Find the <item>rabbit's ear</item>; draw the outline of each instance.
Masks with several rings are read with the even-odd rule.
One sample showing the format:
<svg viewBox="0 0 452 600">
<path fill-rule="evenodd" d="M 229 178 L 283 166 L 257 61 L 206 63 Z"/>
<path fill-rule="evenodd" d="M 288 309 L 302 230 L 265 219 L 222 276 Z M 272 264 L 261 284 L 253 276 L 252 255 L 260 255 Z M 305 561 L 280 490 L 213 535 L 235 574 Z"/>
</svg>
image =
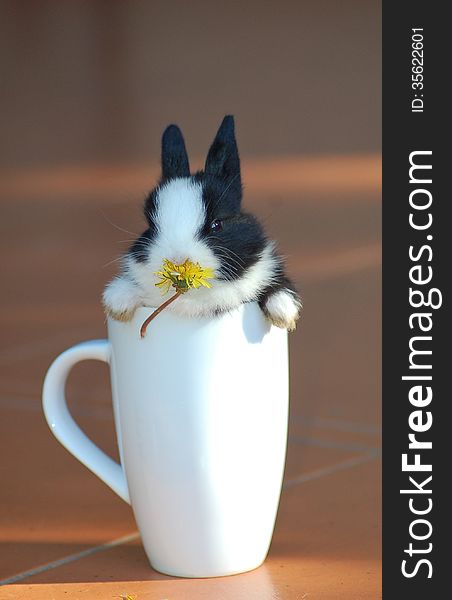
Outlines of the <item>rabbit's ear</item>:
<svg viewBox="0 0 452 600">
<path fill-rule="evenodd" d="M 240 162 L 234 129 L 234 117 L 231 115 L 226 115 L 223 120 L 207 155 L 205 166 L 205 170 L 206 174 L 210 174 L 225 179 L 233 178 L 240 184 Z"/>
<path fill-rule="evenodd" d="M 161 157 L 162 167 L 162 179 L 167 179 L 177 177 L 186 177 L 190 176 L 189 162 L 183 136 L 179 128 L 175 125 L 169 125 L 165 130 L 162 137 L 162 153 Z"/>
</svg>

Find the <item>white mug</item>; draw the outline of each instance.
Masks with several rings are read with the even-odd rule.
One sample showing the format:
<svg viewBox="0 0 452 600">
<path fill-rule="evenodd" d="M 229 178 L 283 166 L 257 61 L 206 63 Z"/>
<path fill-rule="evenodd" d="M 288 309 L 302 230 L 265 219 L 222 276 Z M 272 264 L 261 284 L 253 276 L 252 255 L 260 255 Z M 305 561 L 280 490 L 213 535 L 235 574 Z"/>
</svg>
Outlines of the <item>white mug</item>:
<svg viewBox="0 0 452 600">
<path fill-rule="evenodd" d="M 288 404 L 288 363 L 287 332 L 270 325 L 256 303 L 249 303 L 232 312 L 211 318 L 182 318 L 166 310 L 150 323 L 145 337 L 140 339 L 140 326 L 153 309 L 140 307 L 130 323 L 108 320 L 108 339 L 84 342 L 65 351 L 53 362 L 45 378 L 43 393 L 44 412 L 52 432 L 65 447 L 132 507 L 146 553 L 153 568 L 162 573 L 184 577 L 210 577 L 234 574 L 254 569 L 263 563 L 269 549 L 281 492 L 287 440 Z M 67 377 L 74 364 L 87 359 L 97 359 L 110 364 L 114 414 L 121 464 L 116 463 L 91 442 L 73 420 L 67 408 L 64 392 Z"/>
</svg>

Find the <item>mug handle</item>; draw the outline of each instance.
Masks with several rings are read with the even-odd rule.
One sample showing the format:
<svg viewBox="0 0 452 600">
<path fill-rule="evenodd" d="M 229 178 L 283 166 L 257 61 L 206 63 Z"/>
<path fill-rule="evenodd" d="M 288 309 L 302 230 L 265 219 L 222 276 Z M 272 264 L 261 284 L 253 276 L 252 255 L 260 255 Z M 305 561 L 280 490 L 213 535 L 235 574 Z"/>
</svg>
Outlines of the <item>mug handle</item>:
<svg viewBox="0 0 452 600">
<path fill-rule="evenodd" d="M 57 357 L 50 367 L 45 377 L 43 389 L 43 409 L 48 424 L 51 430 L 60 443 L 82 463 L 103 481 L 126 502 L 130 504 L 129 493 L 125 475 L 122 466 L 108 456 L 91 441 L 75 422 L 68 409 L 65 396 L 65 384 L 72 367 L 80 361 L 92 359 L 110 363 L 110 343 L 106 340 L 93 340 L 78 344 L 70 348 Z"/>
</svg>

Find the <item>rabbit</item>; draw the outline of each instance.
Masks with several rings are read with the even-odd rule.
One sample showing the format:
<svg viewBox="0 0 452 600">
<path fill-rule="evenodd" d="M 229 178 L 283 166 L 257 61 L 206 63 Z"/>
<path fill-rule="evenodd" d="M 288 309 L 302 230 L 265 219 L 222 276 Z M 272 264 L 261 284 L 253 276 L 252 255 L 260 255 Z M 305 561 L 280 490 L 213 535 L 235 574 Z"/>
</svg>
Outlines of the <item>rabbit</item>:
<svg viewBox="0 0 452 600">
<path fill-rule="evenodd" d="M 188 317 L 211 316 L 235 309 L 243 303 L 257 301 L 267 319 L 277 327 L 293 330 L 299 317 L 302 304 L 295 288 L 285 273 L 283 261 L 277 252 L 275 242 L 268 239 L 256 217 L 241 210 L 242 188 L 239 154 L 236 141 L 233 115 L 226 115 L 208 152 L 204 170 L 191 175 L 188 157 L 182 133 L 176 125 L 169 125 L 163 133 L 161 162 L 162 170 L 161 180 L 145 199 L 144 212 L 148 227 L 132 245 L 123 258 L 121 274 L 108 284 L 103 293 L 103 302 L 106 314 L 116 320 L 129 321 L 139 306 L 157 307 L 162 303 L 162 294 L 155 284 L 164 259 L 179 265 L 187 259 L 213 271 L 215 275 L 211 289 L 200 288 L 182 295 L 167 309 Z"/>
</svg>

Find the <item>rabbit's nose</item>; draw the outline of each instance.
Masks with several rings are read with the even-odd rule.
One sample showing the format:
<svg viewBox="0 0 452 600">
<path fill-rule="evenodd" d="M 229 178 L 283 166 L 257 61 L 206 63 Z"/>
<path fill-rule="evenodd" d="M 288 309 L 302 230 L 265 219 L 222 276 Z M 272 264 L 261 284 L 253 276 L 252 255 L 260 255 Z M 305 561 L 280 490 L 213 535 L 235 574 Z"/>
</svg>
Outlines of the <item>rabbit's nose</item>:
<svg viewBox="0 0 452 600">
<path fill-rule="evenodd" d="M 171 256 L 170 261 L 177 265 L 183 264 L 188 258 L 187 255 L 180 253 L 171 253 Z"/>
</svg>

